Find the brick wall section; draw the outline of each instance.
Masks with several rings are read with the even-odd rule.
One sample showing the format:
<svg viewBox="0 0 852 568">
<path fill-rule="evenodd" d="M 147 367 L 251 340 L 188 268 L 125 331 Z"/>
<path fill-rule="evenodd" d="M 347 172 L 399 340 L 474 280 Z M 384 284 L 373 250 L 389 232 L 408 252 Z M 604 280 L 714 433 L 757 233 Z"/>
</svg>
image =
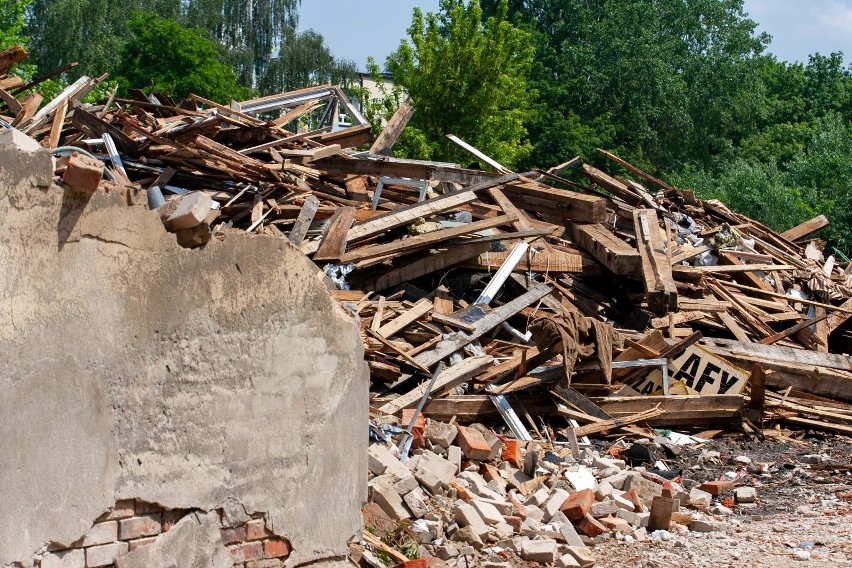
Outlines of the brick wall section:
<svg viewBox="0 0 852 568">
<path fill-rule="evenodd" d="M 192 510 L 168 510 L 154 504 L 131 500 L 121 500 L 112 509 L 97 519 L 87 535 L 66 549 L 51 549 L 36 565 L 40 568 L 114 568 L 115 559 L 142 546 L 154 543 L 159 536 L 167 532 Z M 288 540 L 276 536 L 266 525 L 264 518 L 258 516 L 236 526 L 222 526 L 221 531 L 222 540 L 232 555 L 235 568 L 282 568 L 291 550 Z"/>
</svg>

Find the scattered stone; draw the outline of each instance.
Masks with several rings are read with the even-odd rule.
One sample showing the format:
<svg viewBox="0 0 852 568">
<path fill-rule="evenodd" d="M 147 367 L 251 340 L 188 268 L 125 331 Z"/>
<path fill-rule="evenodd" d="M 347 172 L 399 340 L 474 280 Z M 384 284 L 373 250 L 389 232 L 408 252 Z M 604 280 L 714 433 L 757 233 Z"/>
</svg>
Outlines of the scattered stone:
<svg viewBox="0 0 852 568">
<path fill-rule="evenodd" d="M 529 561 L 538 562 L 542 564 L 552 564 L 556 561 L 557 547 L 556 542 L 551 540 L 527 540 L 522 543 L 521 554 L 522 558 Z"/>
<path fill-rule="evenodd" d="M 737 487 L 734 492 L 735 502 L 743 504 L 744 503 L 754 503 L 757 498 L 757 492 L 755 488 L 747 486 Z"/>
</svg>

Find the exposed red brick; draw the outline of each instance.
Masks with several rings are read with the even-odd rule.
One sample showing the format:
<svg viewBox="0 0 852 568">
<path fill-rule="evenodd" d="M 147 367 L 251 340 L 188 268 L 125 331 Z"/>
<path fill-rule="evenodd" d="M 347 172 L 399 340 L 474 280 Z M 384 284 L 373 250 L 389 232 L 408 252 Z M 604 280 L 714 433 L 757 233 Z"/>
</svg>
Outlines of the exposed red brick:
<svg viewBox="0 0 852 568">
<path fill-rule="evenodd" d="M 151 513 L 158 513 L 164 511 L 163 507 L 155 503 L 149 503 L 142 501 L 137 500 L 135 503 L 135 511 L 136 515 L 141 515 Z"/>
<path fill-rule="evenodd" d="M 417 449 L 422 447 L 424 441 L 425 425 L 425 419 L 422 413 L 419 413 L 411 431 L 413 436 L 412 444 L 412 448 Z M 406 428 L 410 424 L 416 409 L 403 409 L 401 421 L 402 427 Z"/>
<path fill-rule="evenodd" d="M 264 553 L 267 558 L 282 558 L 288 556 L 290 552 L 289 543 L 283 539 L 272 539 L 263 542 L 263 549 Z"/>
<path fill-rule="evenodd" d="M 579 523 L 577 527 L 582 533 L 592 538 L 594 538 L 600 535 L 608 532 L 608 529 L 600 522 L 587 514 Z"/>
<path fill-rule="evenodd" d="M 114 520 L 95 524 L 84 538 L 81 544 L 84 547 L 111 543 L 118 541 L 118 522 Z"/>
<path fill-rule="evenodd" d="M 247 562 L 253 560 L 258 560 L 263 558 L 263 544 L 259 541 L 240 544 L 229 547 L 229 550 L 235 562 Z"/>
<path fill-rule="evenodd" d="M 177 524 L 182 518 L 186 516 L 187 511 L 182 509 L 177 509 L 175 510 L 167 511 L 163 512 L 163 518 L 162 531 L 167 532 Z"/>
<path fill-rule="evenodd" d="M 245 525 L 245 540 L 251 541 L 254 540 L 260 540 L 270 536 L 274 536 L 272 532 L 267 529 L 265 523 L 265 519 L 256 519 L 248 521 Z"/>
<path fill-rule="evenodd" d="M 152 513 L 119 521 L 119 540 L 130 540 L 160 534 L 162 531 L 162 513 Z"/>
<path fill-rule="evenodd" d="M 129 548 L 127 543 L 123 542 L 119 542 L 110 544 L 90 547 L 86 549 L 86 568 L 96 568 L 104 566 L 109 566 L 113 564 L 116 558 L 127 553 Z"/>
<path fill-rule="evenodd" d="M 466 502 L 470 501 L 471 497 L 467 490 L 462 486 L 455 481 L 450 482 L 451 487 L 456 490 L 459 498 Z"/>
<path fill-rule="evenodd" d="M 224 529 L 220 529 L 220 532 L 223 543 L 226 545 L 247 540 L 246 535 L 246 529 L 245 524 L 237 527 Z"/>
<path fill-rule="evenodd" d="M 69 158 L 67 167 L 62 178 L 63 183 L 67 184 L 74 190 L 88 194 L 92 194 L 97 190 L 102 178 L 104 167 L 103 163 L 96 159 L 79 154 L 74 154 Z"/>
<path fill-rule="evenodd" d="M 132 500 L 119 500 L 112 509 L 98 518 L 98 521 L 117 520 L 134 516 L 135 510 L 134 501 Z"/>
<path fill-rule="evenodd" d="M 491 453 L 491 448 L 481 433 L 474 429 L 462 426 L 459 426 L 456 440 L 466 457 L 470 459 L 481 460 L 487 460 Z"/>
<path fill-rule="evenodd" d="M 523 467 L 523 458 L 519 442 L 513 439 L 503 438 L 503 447 L 501 455 L 501 459 L 508 462 L 515 467 L 519 469 Z"/>
<path fill-rule="evenodd" d="M 147 537 L 129 541 L 128 543 L 129 547 L 129 551 L 132 551 L 140 547 L 145 546 L 151 544 L 155 542 L 157 538 L 155 535 L 151 537 Z"/>
<path fill-rule="evenodd" d="M 733 491 L 736 482 L 729 480 L 718 480 L 704 483 L 700 486 L 700 489 L 714 496 L 718 496 L 724 493 Z"/>
<path fill-rule="evenodd" d="M 595 500 L 595 494 L 590 488 L 570 494 L 560 509 L 570 521 L 578 521 L 582 519 L 588 514 L 591 507 Z"/>
<path fill-rule="evenodd" d="M 516 516 L 504 516 L 504 519 L 507 524 L 512 527 L 515 533 L 521 533 L 521 529 L 523 521 L 522 517 Z"/>
<path fill-rule="evenodd" d="M 597 519 L 603 526 L 612 531 L 619 531 L 627 534 L 633 530 L 632 526 L 624 519 L 619 517 L 608 516 Z"/>
</svg>

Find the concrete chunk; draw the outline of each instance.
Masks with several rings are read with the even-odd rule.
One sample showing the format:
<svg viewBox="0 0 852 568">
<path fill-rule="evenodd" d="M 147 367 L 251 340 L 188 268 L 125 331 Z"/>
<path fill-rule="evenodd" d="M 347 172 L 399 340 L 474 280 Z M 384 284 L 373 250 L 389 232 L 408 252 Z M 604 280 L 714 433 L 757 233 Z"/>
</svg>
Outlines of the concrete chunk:
<svg viewBox="0 0 852 568">
<path fill-rule="evenodd" d="M 477 499 L 473 499 L 470 503 L 476 510 L 480 517 L 489 525 L 495 525 L 504 522 L 503 515 L 490 503 Z"/>
<path fill-rule="evenodd" d="M 471 527 L 475 532 L 479 538 L 483 538 L 488 532 L 488 527 L 485 522 L 474 507 L 465 503 L 463 503 L 456 507 L 454 514 L 454 520 L 458 523 L 460 527 Z"/>
<path fill-rule="evenodd" d="M 424 437 L 433 444 L 448 449 L 456 437 L 458 430 L 457 426 L 453 424 L 449 424 L 435 421 L 431 421 L 425 428 Z"/>
<path fill-rule="evenodd" d="M 527 540 L 522 543 L 521 555 L 524 560 L 536 562 L 543 564 L 552 564 L 556 561 L 557 546 L 556 542 L 551 540 Z"/>
<path fill-rule="evenodd" d="M 569 497 L 569 493 L 562 489 L 555 489 L 546 502 L 544 506 L 544 510 L 545 514 L 544 518 L 545 522 L 550 521 L 556 513 L 558 513 Z"/>
<path fill-rule="evenodd" d="M 174 211 L 164 222 L 166 229 L 171 232 L 175 232 L 182 229 L 189 229 L 199 225 L 203 222 L 212 208 L 213 204 L 212 198 L 204 192 L 197 191 L 188 193 L 179 197 L 179 203 L 177 207 Z"/>
<path fill-rule="evenodd" d="M 387 514 L 393 519 L 397 520 L 408 519 L 412 516 L 405 507 L 402 499 L 395 489 L 387 483 L 383 481 L 376 484 L 371 487 L 372 500 Z"/>
</svg>

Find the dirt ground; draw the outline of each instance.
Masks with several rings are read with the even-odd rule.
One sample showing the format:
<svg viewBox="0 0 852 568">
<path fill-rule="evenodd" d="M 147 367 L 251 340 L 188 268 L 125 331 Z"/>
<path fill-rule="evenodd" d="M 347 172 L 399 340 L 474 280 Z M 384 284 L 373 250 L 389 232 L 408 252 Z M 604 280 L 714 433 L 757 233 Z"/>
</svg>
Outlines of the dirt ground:
<svg viewBox="0 0 852 568">
<path fill-rule="evenodd" d="M 784 431 L 766 439 L 749 439 L 741 434 L 724 436 L 696 447 L 682 448 L 679 455 L 663 459 L 671 470 L 681 470 L 682 478 L 702 482 L 737 475 L 738 483 L 755 487 L 759 498 L 755 504 L 739 506 L 727 500 L 731 513 L 714 517 L 726 525 L 726 532 L 700 533 L 690 532 L 684 527 L 640 541 L 610 539 L 597 543 L 593 550 L 599 567 L 717 567 L 852 566 L 852 439 L 805 431 L 793 433 Z"/>
</svg>

